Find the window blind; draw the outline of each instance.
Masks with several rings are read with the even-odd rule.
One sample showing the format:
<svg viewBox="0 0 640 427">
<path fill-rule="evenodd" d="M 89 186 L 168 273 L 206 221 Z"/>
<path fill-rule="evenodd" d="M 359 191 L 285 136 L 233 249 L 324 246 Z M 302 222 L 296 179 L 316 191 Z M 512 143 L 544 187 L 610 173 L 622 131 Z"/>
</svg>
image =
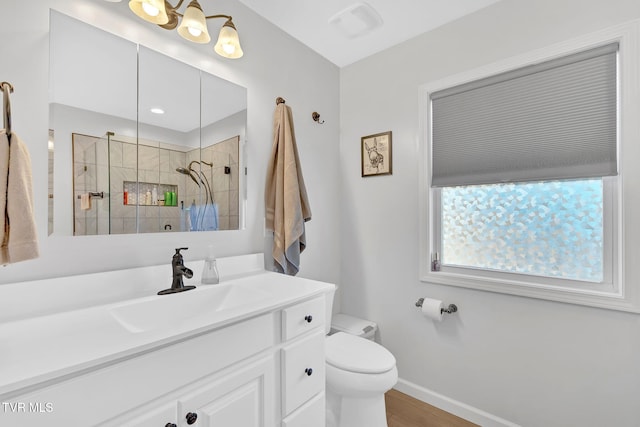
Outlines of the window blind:
<svg viewBox="0 0 640 427">
<path fill-rule="evenodd" d="M 432 186 L 437 187 L 480 184 L 586 178 L 617 175 L 617 62 L 618 42 L 608 45 L 522 68 L 446 89 L 431 94 L 432 134 Z"/>
</svg>

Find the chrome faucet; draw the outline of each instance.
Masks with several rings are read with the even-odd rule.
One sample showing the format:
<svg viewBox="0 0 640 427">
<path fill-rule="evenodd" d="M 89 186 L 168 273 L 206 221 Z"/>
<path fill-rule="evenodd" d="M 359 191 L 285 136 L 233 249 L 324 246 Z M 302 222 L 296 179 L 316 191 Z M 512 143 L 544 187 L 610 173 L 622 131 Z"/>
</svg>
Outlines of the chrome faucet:
<svg viewBox="0 0 640 427">
<path fill-rule="evenodd" d="M 193 271 L 184 265 L 182 254 L 179 251 L 189 249 L 185 247 L 183 248 L 175 248 L 176 252 L 173 256 L 172 263 L 173 278 L 171 288 L 166 289 L 158 292 L 158 295 L 162 295 L 176 293 L 194 289 L 196 286 L 185 286 L 183 283 L 183 276 L 189 278 L 193 278 Z"/>
</svg>

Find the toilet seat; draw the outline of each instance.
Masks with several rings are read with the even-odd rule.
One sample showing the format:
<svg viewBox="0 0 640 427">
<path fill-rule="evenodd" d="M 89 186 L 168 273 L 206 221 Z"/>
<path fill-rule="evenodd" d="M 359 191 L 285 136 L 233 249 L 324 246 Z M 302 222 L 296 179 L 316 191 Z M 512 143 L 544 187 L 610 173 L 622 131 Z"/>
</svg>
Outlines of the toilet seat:
<svg viewBox="0 0 640 427">
<path fill-rule="evenodd" d="M 327 337 L 325 343 L 326 363 L 334 367 L 346 371 L 367 374 L 378 374 L 390 371 L 396 366 L 396 358 L 386 349 L 380 345 L 372 341 L 359 337 L 341 332 L 339 332 Z"/>
</svg>

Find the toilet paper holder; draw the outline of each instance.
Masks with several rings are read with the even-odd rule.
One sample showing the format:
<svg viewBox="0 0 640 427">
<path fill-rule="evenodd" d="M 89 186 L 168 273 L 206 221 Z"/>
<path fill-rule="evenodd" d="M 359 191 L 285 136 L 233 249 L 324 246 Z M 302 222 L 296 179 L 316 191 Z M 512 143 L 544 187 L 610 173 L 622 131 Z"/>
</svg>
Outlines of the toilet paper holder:
<svg viewBox="0 0 640 427">
<path fill-rule="evenodd" d="M 443 308 L 441 309 L 441 313 L 447 313 L 449 314 L 457 312 L 457 306 L 454 304 L 449 304 L 447 308 Z M 416 301 L 415 306 L 418 307 L 422 307 L 424 300 L 424 298 L 420 298 Z"/>
</svg>

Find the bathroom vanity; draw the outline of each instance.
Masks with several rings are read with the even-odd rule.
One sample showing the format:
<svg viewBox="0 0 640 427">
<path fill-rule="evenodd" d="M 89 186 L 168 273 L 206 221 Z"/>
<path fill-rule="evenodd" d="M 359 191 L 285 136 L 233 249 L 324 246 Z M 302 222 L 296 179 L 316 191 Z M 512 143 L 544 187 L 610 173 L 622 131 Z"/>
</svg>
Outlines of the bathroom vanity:
<svg viewBox="0 0 640 427">
<path fill-rule="evenodd" d="M 27 307 L 34 315 L 18 318 L 14 309 L 14 320 L 0 323 L 0 425 L 29 426 L 53 425 L 146 426 L 243 426 L 325 427 L 324 375 L 325 295 L 334 285 L 260 270 L 242 271 L 242 260 L 219 260 L 221 285 L 199 285 L 196 289 L 176 294 L 159 296 L 154 293 L 167 286 L 168 266 L 162 266 L 128 270 L 124 276 L 144 280 L 137 291 L 149 296 L 120 297 L 117 293 L 109 296 L 110 302 L 49 313 L 34 303 Z M 121 277 L 122 271 L 66 278 L 71 290 L 84 281 L 89 291 L 99 282 Z M 24 283 L 24 293 L 32 294 L 40 286 L 63 286 L 53 280 Z M 160 269 L 165 280 L 150 286 L 149 280 L 157 281 Z M 201 265 L 187 262 L 197 271 Z M 198 286 L 198 278 L 188 281 Z"/>
</svg>

